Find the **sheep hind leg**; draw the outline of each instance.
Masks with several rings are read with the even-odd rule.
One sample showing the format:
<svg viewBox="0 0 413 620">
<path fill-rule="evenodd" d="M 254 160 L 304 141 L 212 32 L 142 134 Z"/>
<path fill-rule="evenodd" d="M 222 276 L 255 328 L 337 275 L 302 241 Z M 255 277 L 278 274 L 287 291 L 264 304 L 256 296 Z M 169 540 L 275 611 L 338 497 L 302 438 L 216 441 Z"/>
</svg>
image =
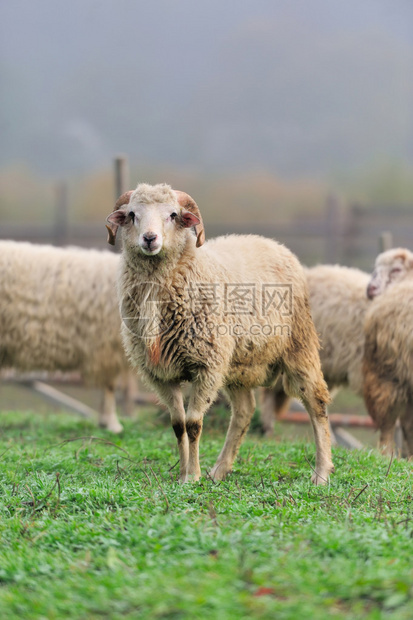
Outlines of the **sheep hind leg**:
<svg viewBox="0 0 413 620">
<path fill-rule="evenodd" d="M 394 402 L 394 398 L 389 398 L 385 415 L 380 417 L 377 424 L 380 433 L 379 446 L 380 451 L 385 455 L 391 456 L 392 455 L 398 457 L 394 439 L 395 437 L 396 426 L 399 416 L 402 416 L 402 424 L 403 432 L 406 432 L 408 423 L 404 409 L 404 408 L 398 401 Z M 383 405 L 385 401 L 382 400 L 380 405 Z"/>
<path fill-rule="evenodd" d="M 259 402 L 260 400 L 261 422 L 263 430 L 265 436 L 269 437 L 274 434 L 275 421 L 276 409 L 276 396 L 274 387 L 267 387 L 260 390 L 260 395 Z"/>
<path fill-rule="evenodd" d="M 101 410 L 99 417 L 99 426 L 117 434 L 123 431 L 123 426 L 119 421 L 116 410 L 115 390 L 113 386 L 109 387 L 105 387 L 103 391 L 103 398 Z"/>
<path fill-rule="evenodd" d="M 261 411 L 261 420 L 264 433 L 265 436 L 270 437 L 274 434 L 275 421 L 281 418 L 288 409 L 290 404 L 290 398 L 284 391 L 281 381 L 278 381 L 274 387 L 260 389 Z"/>
<path fill-rule="evenodd" d="M 406 408 L 400 418 L 404 437 L 407 445 L 407 456 L 409 457 L 413 456 L 413 398 L 409 400 Z"/>
<path fill-rule="evenodd" d="M 330 397 L 325 383 L 320 372 L 320 377 L 311 380 L 309 376 L 304 377 L 300 374 L 290 374 L 285 377 L 285 382 L 286 392 L 292 395 L 298 395 L 302 401 L 310 417 L 314 435 L 316 447 L 316 459 L 315 470 L 311 479 L 314 484 L 319 485 L 327 484 L 329 476 L 334 470 L 331 453 L 331 443 L 330 428 L 327 411 L 327 405 L 330 401 Z"/>
<path fill-rule="evenodd" d="M 327 406 L 325 402 L 311 394 L 311 396 L 303 398 L 303 402 L 310 417 L 316 444 L 316 461 L 315 470 L 311 478 L 312 482 L 317 485 L 327 484 L 329 476 L 334 470 L 331 453 L 331 443 L 330 426 L 327 411 Z"/>
<path fill-rule="evenodd" d="M 215 480 L 223 480 L 231 470 L 241 444 L 248 429 L 255 409 L 255 399 L 253 390 L 246 388 L 227 388 L 227 392 L 231 402 L 232 414 L 227 434 L 223 448 L 215 464 L 210 473 L 211 478 Z"/>
<path fill-rule="evenodd" d="M 375 370 L 365 363 L 364 368 L 364 376 L 363 393 L 366 406 L 369 414 L 372 418 L 380 434 L 379 443 L 379 448 L 382 453 L 389 456 L 395 453 L 394 435 L 397 421 L 399 414 L 403 416 L 403 409 L 399 404 L 399 396 L 392 382 L 384 380 L 381 377 Z"/>
<path fill-rule="evenodd" d="M 181 388 L 179 384 L 168 384 L 154 384 L 158 396 L 162 402 L 166 405 L 170 413 L 171 423 L 176 437 L 179 454 L 179 461 L 180 465 L 179 482 L 184 483 L 188 482 L 188 458 L 189 454 L 188 437 L 187 429 L 185 419 L 185 412 L 183 398 Z"/>
</svg>

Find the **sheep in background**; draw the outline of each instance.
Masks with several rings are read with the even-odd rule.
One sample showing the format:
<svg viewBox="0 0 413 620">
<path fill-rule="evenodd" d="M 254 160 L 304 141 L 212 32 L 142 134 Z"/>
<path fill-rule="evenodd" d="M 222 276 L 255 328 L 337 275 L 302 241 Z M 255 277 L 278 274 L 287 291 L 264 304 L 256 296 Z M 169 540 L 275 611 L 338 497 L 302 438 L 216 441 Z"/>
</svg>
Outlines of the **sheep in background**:
<svg viewBox="0 0 413 620">
<path fill-rule="evenodd" d="M 408 280 L 413 279 L 413 253 L 409 250 L 405 248 L 395 248 L 383 252 L 377 256 L 374 270 L 369 280 L 367 291 L 367 295 L 369 299 L 373 299 L 395 284 Z"/>
<path fill-rule="evenodd" d="M 100 425 L 115 433 L 123 429 L 116 415 L 115 384 L 118 377 L 128 371 L 129 367 L 123 349 L 120 333 L 120 322 L 115 283 L 120 257 L 112 253 L 74 248 L 67 249 L 10 241 L 0 241 L 0 369 L 12 368 L 20 372 L 35 371 L 80 371 L 85 383 L 103 389 L 103 400 L 99 420 Z"/>
<path fill-rule="evenodd" d="M 390 424 L 389 430 L 383 428 L 381 444 L 393 447 L 393 438 L 389 440 L 396 421 L 386 415 L 387 410 L 393 406 L 389 399 L 394 398 L 400 403 L 400 411 L 408 399 L 404 389 L 398 394 L 392 390 L 378 398 L 380 373 L 385 372 L 384 360 L 388 359 L 389 366 L 393 363 L 389 353 L 389 347 L 396 331 L 402 338 L 402 329 L 393 317 L 394 326 L 390 327 L 391 316 L 400 302 L 401 282 L 407 283 L 406 298 L 408 298 L 409 282 L 413 282 L 413 253 L 405 249 L 397 248 L 382 253 L 377 257 L 372 277 L 356 269 L 337 266 L 322 265 L 306 270 L 310 294 L 310 305 L 315 326 L 321 337 L 320 357 L 325 378 L 331 391 L 347 386 L 360 396 L 364 396 L 368 411 L 380 430 L 382 424 Z M 269 434 L 273 431 L 275 416 L 280 415 L 288 408 L 289 400 L 279 382 L 274 390 L 265 389 L 262 401 L 262 421 L 265 432 Z M 369 343 L 364 373 L 368 375 L 367 387 L 363 373 L 363 363 L 365 332 L 369 332 Z M 409 433 L 410 415 L 407 409 L 400 418 L 405 437 Z M 377 357 L 377 368 L 374 367 L 377 334 L 381 334 L 380 341 L 384 348 Z M 377 300 L 372 304 L 371 299 L 378 297 L 388 289 L 388 293 L 375 312 Z M 406 357 L 409 344 L 408 338 L 402 348 Z M 393 302 L 392 297 L 393 286 L 397 286 L 397 297 Z M 391 376 L 398 377 L 399 369 L 394 367 Z M 385 308 L 393 308 L 389 312 Z"/>
<path fill-rule="evenodd" d="M 370 303 L 366 295 L 369 275 L 357 269 L 334 265 L 321 265 L 305 270 L 309 290 L 311 314 L 321 342 L 320 358 L 324 377 L 333 396 L 341 387 L 349 387 L 361 397 L 363 392 L 362 379 L 362 370 L 365 315 Z M 280 381 L 275 388 L 265 388 L 261 403 L 261 419 L 265 434 L 272 434 L 276 417 L 281 415 L 288 408 L 290 400 L 286 395 Z"/>
<path fill-rule="evenodd" d="M 363 381 L 365 401 L 368 411 L 380 432 L 380 446 L 385 453 L 391 453 L 394 449 L 394 428 L 399 417 L 407 445 L 409 455 L 413 456 L 413 255 L 409 250 L 398 248 L 382 253 L 377 257 L 374 271 L 368 286 L 368 296 L 375 299 L 366 315 L 365 328 L 365 347 L 363 365 Z"/>
<path fill-rule="evenodd" d="M 118 282 L 124 342 L 129 359 L 169 409 L 180 455 L 180 481 L 200 479 L 199 443 L 204 415 L 220 390 L 224 388 L 231 402 L 232 414 L 224 446 L 210 474 L 216 480 L 224 479 L 230 471 L 254 411 L 254 387 L 261 385 L 271 385 L 282 372 L 286 392 L 301 399 L 309 412 L 316 440 L 316 465 L 312 481 L 317 484 L 324 484 L 333 468 L 326 405 L 329 401 L 328 391 L 322 376 L 318 352 L 318 340 L 310 314 L 306 281 L 301 265 L 291 252 L 274 241 L 254 235 L 220 237 L 204 244 L 205 236 L 201 214 L 193 199 L 185 193 L 173 191 L 169 186 L 140 184 L 135 191 L 124 194 L 108 217 L 109 242 L 113 243 L 119 226 L 122 232 L 123 244 L 122 265 Z M 186 416 L 181 389 L 183 380 L 192 382 Z"/>
</svg>

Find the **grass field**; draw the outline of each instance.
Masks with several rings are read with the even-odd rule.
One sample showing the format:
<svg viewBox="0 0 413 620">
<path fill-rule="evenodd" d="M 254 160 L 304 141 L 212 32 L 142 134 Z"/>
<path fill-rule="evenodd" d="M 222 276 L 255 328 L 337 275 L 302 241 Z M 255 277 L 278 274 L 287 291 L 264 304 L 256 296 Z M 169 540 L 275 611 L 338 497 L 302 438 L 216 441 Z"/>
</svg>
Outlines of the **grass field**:
<svg viewBox="0 0 413 620">
<path fill-rule="evenodd" d="M 123 618 L 205 618 L 350 619 L 413 619 L 413 544 L 412 463 L 386 460 L 371 450 L 350 453 L 338 448 L 334 456 L 336 471 L 327 488 L 314 488 L 310 483 L 310 464 L 315 460 L 312 443 L 278 443 L 250 435 L 243 445 L 231 479 L 218 485 L 204 478 L 198 483 L 182 486 L 175 483 L 177 454 L 172 431 L 151 421 L 127 422 L 123 436 L 116 438 L 70 416 L 2 412 L 0 419 L 0 619 Z M 210 428 L 205 431 L 201 444 L 203 470 L 211 467 L 222 443 L 222 434 Z"/>
</svg>

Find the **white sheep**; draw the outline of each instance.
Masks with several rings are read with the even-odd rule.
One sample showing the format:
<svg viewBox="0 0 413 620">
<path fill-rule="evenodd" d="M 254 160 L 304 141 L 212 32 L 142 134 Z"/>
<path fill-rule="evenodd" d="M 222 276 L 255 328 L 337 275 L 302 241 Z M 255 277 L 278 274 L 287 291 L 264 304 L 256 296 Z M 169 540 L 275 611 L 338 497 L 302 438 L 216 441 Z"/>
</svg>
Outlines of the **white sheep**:
<svg viewBox="0 0 413 620">
<path fill-rule="evenodd" d="M 399 340 L 403 338 L 403 327 L 392 319 L 392 314 L 400 301 L 401 283 L 405 282 L 408 289 L 413 277 L 413 254 L 408 250 L 397 248 L 379 254 L 372 277 L 357 269 L 338 266 L 320 265 L 306 270 L 312 316 L 321 341 L 320 357 L 324 376 L 332 394 L 340 387 L 350 387 L 356 394 L 365 398 L 366 407 L 381 433 L 380 444 L 392 450 L 394 425 L 398 416 L 394 419 L 387 411 L 391 406 L 387 399 L 393 398 L 400 403 L 400 410 L 408 399 L 406 391 L 393 389 L 386 396 L 379 386 L 379 378 L 386 368 L 385 359 L 391 365 L 390 346 L 397 332 Z M 274 389 L 266 389 L 262 399 L 261 414 L 264 431 L 269 434 L 273 431 L 275 418 L 283 413 L 288 408 L 289 400 L 279 382 Z M 402 428 L 407 437 L 410 418 L 407 410 L 401 417 Z M 408 338 L 402 346 L 406 358 L 410 342 Z M 376 308 L 377 298 L 388 289 L 388 293 Z M 395 366 L 390 373 L 395 378 L 400 370 Z M 365 331 L 369 334 L 368 343 L 365 356 Z M 363 355 L 365 367 L 364 374 L 368 376 L 367 385 L 363 373 Z M 408 314 L 408 306 L 403 304 L 404 311 Z M 398 294 L 394 300 L 392 290 Z M 375 342 L 380 333 L 379 344 Z M 377 355 L 378 346 L 383 347 Z M 405 297 L 410 298 L 407 289 Z M 397 283 L 397 289 L 391 289 Z"/>
<path fill-rule="evenodd" d="M 120 323 L 115 284 L 120 257 L 112 253 L 74 248 L 66 249 L 13 241 L 0 241 L 0 369 L 13 368 L 20 372 L 35 371 L 80 371 L 86 383 L 104 389 L 103 400 L 99 421 L 100 425 L 115 433 L 121 432 L 122 427 L 117 417 L 114 389 L 117 378 L 128 371 L 128 364 L 123 349 L 120 333 Z"/>
<path fill-rule="evenodd" d="M 363 396 L 362 371 L 365 314 L 370 303 L 366 294 L 369 278 L 368 274 L 358 269 L 334 265 L 319 265 L 305 270 L 309 290 L 311 314 L 321 342 L 320 358 L 324 377 L 331 393 L 335 395 L 340 387 L 350 387 L 356 394 Z M 261 403 L 261 419 L 264 431 L 268 435 L 273 432 L 275 419 L 288 409 L 289 401 L 279 381 L 274 389 L 265 389 Z"/>
<path fill-rule="evenodd" d="M 220 481 L 230 471 L 254 411 L 254 387 L 261 385 L 271 385 L 282 372 L 286 393 L 300 397 L 309 411 L 316 441 L 316 462 L 313 483 L 324 484 L 333 468 L 326 405 L 329 400 L 328 391 L 321 372 L 318 351 L 318 340 L 309 311 L 307 288 L 303 271 L 296 257 L 282 245 L 260 236 L 226 236 L 204 243 L 205 235 L 201 214 L 193 199 L 185 193 L 173 191 L 169 186 L 140 184 L 135 191 L 126 193 L 119 199 L 114 212 L 108 216 L 109 242 L 113 243 L 117 230 L 121 226 L 123 242 L 123 259 L 119 282 L 120 305 L 123 321 L 122 332 L 129 359 L 169 409 L 180 452 L 180 478 L 182 482 L 200 479 L 199 443 L 204 415 L 220 389 L 225 390 L 231 402 L 232 414 L 225 444 L 210 475 Z M 192 382 L 187 412 L 185 416 L 181 386 L 182 381 Z"/>
<path fill-rule="evenodd" d="M 380 446 L 386 454 L 394 451 L 394 428 L 399 417 L 407 445 L 409 457 L 413 455 L 413 253 L 403 248 L 398 248 L 382 253 L 377 257 L 374 271 L 368 287 L 368 294 L 374 301 L 366 314 L 365 329 L 365 346 L 363 368 L 363 384 L 365 401 L 368 411 L 380 432 Z"/>
</svg>

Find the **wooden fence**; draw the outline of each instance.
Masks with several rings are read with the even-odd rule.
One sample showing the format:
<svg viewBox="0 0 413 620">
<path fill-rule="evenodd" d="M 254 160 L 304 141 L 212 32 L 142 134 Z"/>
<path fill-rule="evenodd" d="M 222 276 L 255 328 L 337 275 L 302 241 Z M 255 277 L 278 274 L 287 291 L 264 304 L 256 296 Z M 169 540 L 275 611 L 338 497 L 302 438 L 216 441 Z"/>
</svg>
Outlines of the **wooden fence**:
<svg viewBox="0 0 413 620">
<path fill-rule="evenodd" d="M 335 197 L 329 196 L 322 214 L 314 215 L 303 212 L 287 223 L 277 223 L 275 216 L 273 222 L 264 224 L 251 222 L 247 224 L 210 224 L 206 226 L 207 236 L 211 238 L 222 234 L 234 233 L 243 234 L 260 234 L 274 238 L 283 243 L 293 251 L 304 264 L 310 265 L 318 263 L 336 263 L 363 268 L 370 271 L 378 251 L 377 240 L 383 231 L 390 231 L 396 246 L 413 248 L 413 208 L 393 206 L 381 207 L 354 205 L 342 205 Z M 55 245 L 75 245 L 86 247 L 107 248 L 104 217 L 101 222 L 85 224 L 68 224 L 69 201 L 65 184 L 59 184 L 56 190 L 56 205 L 54 222 L 47 226 L 43 225 L 1 224 L 0 229 L 0 239 L 25 240 L 36 243 L 51 243 Z M 116 193 L 128 187 L 127 172 L 120 167 L 117 159 Z"/>
</svg>

